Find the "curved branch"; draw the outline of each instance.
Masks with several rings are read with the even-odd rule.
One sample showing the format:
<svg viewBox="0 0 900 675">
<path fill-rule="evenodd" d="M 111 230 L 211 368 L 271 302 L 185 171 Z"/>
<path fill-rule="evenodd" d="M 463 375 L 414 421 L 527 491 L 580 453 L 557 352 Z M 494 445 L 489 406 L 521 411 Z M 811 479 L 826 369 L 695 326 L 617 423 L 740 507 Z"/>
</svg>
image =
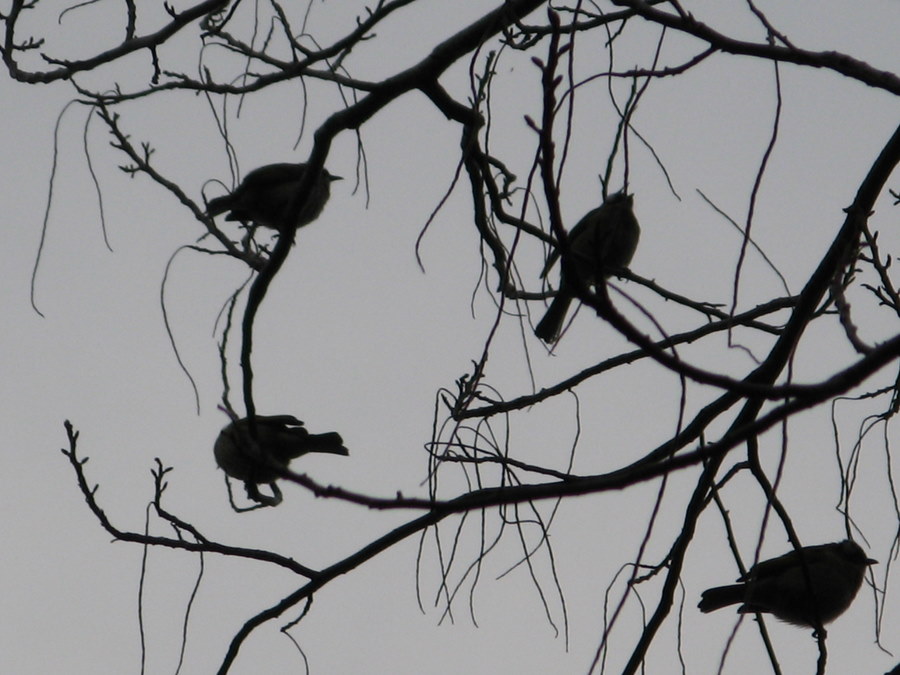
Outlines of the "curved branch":
<svg viewBox="0 0 900 675">
<path fill-rule="evenodd" d="M 862 61 L 836 51 L 825 51 L 817 52 L 789 46 L 777 46 L 772 44 L 748 42 L 729 37 L 694 19 L 691 14 L 674 14 L 656 9 L 644 0 L 612 0 L 614 4 L 630 8 L 637 14 L 648 21 L 686 33 L 708 43 L 711 47 L 726 53 L 756 57 L 770 61 L 792 63 L 797 65 L 828 69 L 872 87 L 883 89 L 895 94 L 900 94 L 900 77 L 889 71 L 877 69 Z"/>
</svg>

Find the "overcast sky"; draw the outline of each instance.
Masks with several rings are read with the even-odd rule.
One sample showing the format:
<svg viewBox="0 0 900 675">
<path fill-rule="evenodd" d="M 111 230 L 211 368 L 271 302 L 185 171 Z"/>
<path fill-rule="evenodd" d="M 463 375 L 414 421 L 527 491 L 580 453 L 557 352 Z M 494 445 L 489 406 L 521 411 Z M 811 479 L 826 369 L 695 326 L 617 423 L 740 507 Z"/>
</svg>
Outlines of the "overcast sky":
<svg viewBox="0 0 900 675">
<path fill-rule="evenodd" d="M 249 272 L 237 261 L 181 249 L 204 232 L 188 211 L 146 177 L 126 177 L 98 119 L 89 126 L 86 139 L 101 188 L 111 252 L 106 248 L 84 149 L 85 107 L 71 107 L 53 129 L 73 89 L 64 83 L 30 87 L 0 77 L 0 145 L 4 214 L 0 400 L 3 424 L 0 673 L 137 673 L 141 667 L 137 601 L 143 549 L 111 540 L 87 508 L 66 457 L 63 420 L 72 420 L 102 509 L 123 530 L 143 531 L 155 457 L 172 467 L 164 504 L 214 541 L 277 551 L 314 568 L 327 566 L 412 518 L 418 512 L 375 512 L 284 485 L 284 504 L 242 515 L 232 512 L 211 445 L 227 418 L 220 412 L 219 311 Z M 416 237 L 454 179 L 460 134 L 418 93 L 390 104 L 362 129 L 369 185 L 357 181 L 357 138 L 339 135 L 326 166 L 341 177 L 321 218 L 301 231 L 257 318 L 254 364 L 258 412 L 295 414 L 314 432 L 339 430 L 351 455 L 307 457 L 296 467 L 320 481 L 377 496 L 424 495 L 436 394 L 472 368 L 496 320 L 494 271 L 484 283 L 467 179 L 463 179 L 421 241 L 422 274 L 415 256 Z M 469 605 L 469 584 L 444 617 L 435 536 L 426 534 L 416 577 L 419 538 L 412 537 L 317 592 L 310 615 L 291 631 L 316 673 L 586 673 L 602 635 L 605 592 L 622 565 L 635 558 L 658 486 L 654 485 L 562 502 L 551 529 L 554 560 L 569 625 L 545 554 L 534 561 L 547 609 L 523 564 L 521 543 L 511 531 L 486 561 Z M 629 182 L 643 235 L 631 269 L 683 295 L 728 304 L 741 237 L 698 196 L 700 190 L 741 223 L 774 116 L 774 67 L 765 61 L 721 55 L 683 76 L 652 83 L 633 121 L 663 161 L 681 201 L 673 195 L 651 154 L 633 139 Z M 754 216 L 757 240 L 797 294 L 835 234 L 863 176 L 898 123 L 893 97 L 823 70 L 782 66 L 783 124 Z M 565 470 L 582 416 L 572 472 L 591 475 L 623 466 L 674 433 L 680 384 L 651 363 L 638 363 L 534 409 L 491 421 L 515 458 Z M 184 673 L 214 673 L 232 637 L 247 619 L 290 593 L 304 581 L 268 565 L 208 555 L 190 619 Z M 122 124 L 135 141 L 152 141 L 155 164 L 199 201 L 206 180 L 230 181 L 227 158 L 205 99 L 189 94 L 170 94 L 122 106 Z M 487 369 L 487 382 L 508 399 L 528 392 L 546 386 L 630 347 L 610 328 L 584 310 L 551 356 L 514 316 L 503 317 Z M 839 50 L 883 69 L 900 73 L 900 3 L 770 2 L 770 19 L 800 47 Z M 792 420 L 783 496 L 806 543 L 844 538 L 830 409 L 823 407 Z M 301 91 L 286 84 L 247 98 L 229 127 L 242 172 L 275 161 L 302 161 L 312 146 L 312 130 L 343 105 L 334 85 L 309 81 L 307 126 L 296 150 Z M 375 80 L 410 66 L 496 3 L 429 1 L 401 10 L 344 64 L 355 78 Z M 702 616 L 695 607 L 701 590 L 736 578 L 719 519 L 704 516 L 684 574 L 681 646 L 688 673 L 714 673 L 736 618 L 730 611 Z M 143 597 L 148 673 L 175 673 L 184 613 L 201 561 L 186 552 L 150 549 Z M 563 217 L 569 225 L 600 201 L 599 183 L 615 124 L 603 79 L 579 90 L 573 143 L 561 186 Z M 529 55 L 505 53 L 491 103 L 493 148 L 524 181 L 536 148 L 522 116 L 540 117 L 540 89 Z M 897 602 L 888 593 L 882 641 L 894 658 L 875 645 L 873 592 L 865 586 L 853 607 L 829 629 L 829 673 L 884 673 L 900 660 Z M 884 447 L 897 432 L 889 428 L 861 462 L 856 511 L 882 584 L 896 522 L 886 481 Z M 297 614 L 263 625 L 243 646 L 233 673 L 302 673 L 304 660 L 279 628 Z M 84 56 L 108 38 L 91 32 L 111 8 L 100 3 L 62 18 L 48 11 L 28 26 L 36 35 L 48 30 L 56 54 Z M 798 381 L 812 381 L 855 357 L 836 331 L 824 331 L 795 364 Z M 816 644 L 807 631 L 770 621 L 770 631 L 786 673 L 815 672 Z M 765 38 L 743 3 L 683 3 L 701 19 L 749 40 Z M 681 509 L 695 479 L 694 472 L 674 477 L 647 558 L 656 562 L 681 525 Z M 308 29 L 324 43 L 347 30 L 365 3 L 314 3 Z M 785 291 L 760 256 L 749 254 L 739 305 L 745 309 Z M 727 673 L 758 673 L 766 662 L 756 629 L 745 619 L 727 662 Z M 751 485 L 728 496 L 749 556 L 758 531 L 763 497 Z M 682 358 L 740 377 L 753 367 L 747 352 L 684 348 Z M 630 601 L 613 636 L 608 671 L 618 673 L 640 630 L 640 607 Z M 678 621 L 672 616 L 648 657 L 648 673 L 677 672 Z M 123 65 L 83 78 L 93 86 L 119 79 L 145 85 L 151 73 L 148 56 L 138 54 Z M 634 23 L 634 39 L 618 42 L 617 68 L 649 63 L 654 43 Z M 634 285 L 620 285 L 676 332 L 696 323 Z M 897 216 L 884 194 L 872 222 L 884 251 L 898 250 Z M 837 405 L 842 444 L 852 443 L 867 409 L 850 402 Z M 172 351 L 160 307 L 160 289 L 170 260 L 163 294 L 175 343 L 198 388 L 201 411 Z M 583 76 L 603 70 L 604 47 L 584 39 L 576 52 Z M 461 536 L 457 581 L 480 544 L 476 513 Z M 36 314 L 29 297 L 55 154 L 57 163 L 44 246 L 35 282 Z M 441 81 L 459 101 L 468 98 L 468 61 L 462 61 Z M 540 247 L 532 247 L 520 269 L 529 290 L 540 291 Z M 672 38 L 663 62 L 678 63 L 696 51 L 696 43 Z M 896 334 L 895 322 L 871 310 L 871 340 Z M 779 430 L 761 437 L 765 460 L 773 467 L 782 438 Z M 696 411 L 717 394 L 700 385 L 690 389 L 686 409 Z M 460 473 L 447 472 L 441 493 L 447 498 L 467 489 Z M 788 550 L 781 530 L 773 528 L 765 556 Z M 457 518 L 441 526 L 443 547 L 452 546 Z M 196 72 L 196 46 L 184 40 L 185 63 Z M 170 537 L 173 531 L 152 517 L 150 531 Z M 649 333 L 653 326 L 634 309 L 628 316 Z M 237 352 L 232 348 L 231 381 L 238 388 Z M 760 339 L 749 345 L 760 357 L 771 343 Z M 536 301 L 527 305 L 535 322 L 544 308 Z M 656 607 L 652 583 L 644 601 Z"/>
</svg>

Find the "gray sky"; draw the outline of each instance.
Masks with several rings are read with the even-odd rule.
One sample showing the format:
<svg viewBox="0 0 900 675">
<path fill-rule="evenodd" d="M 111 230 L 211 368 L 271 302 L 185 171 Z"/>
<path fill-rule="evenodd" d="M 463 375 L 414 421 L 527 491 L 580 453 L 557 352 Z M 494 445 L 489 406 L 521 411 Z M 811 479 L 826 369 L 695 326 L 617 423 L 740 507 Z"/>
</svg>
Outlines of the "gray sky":
<svg viewBox="0 0 900 675">
<path fill-rule="evenodd" d="M 29 306 L 29 286 L 47 200 L 56 117 L 73 92 L 64 84 L 30 87 L 0 77 L 0 146 L 6 240 L 3 259 L 0 401 L 6 444 L 0 481 L 3 619 L 0 634 L 0 673 L 139 673 L 137 598 L 142 548 L 111 540 L 88 510 L 65 457 L 63 419 L 74 422 L 100 504 L 118 528 L 142 531 L 155 456 L 172 467 L 166 507 L 218 542 L 275 550 L 313 567 L 327 566 L 416 515 L 412 512 L 374 512 L 283 485 L 284 504 L 248 514 L 233 514 L 210 450 L 222 425 L 216 315 L 247 273 L 237 261 L 181 250 L 170 268 L 164 295 L 175 342 L 200 391 L 201 416 L 166 336 L 159 301 L 163 273 L 174 252 L 203 233 L 188 211 L 146 177 L 125 177 L 100 121 L 91 122 L 87 141 L 102 190 L 112 254 L 105 247 L 83 148 L 84 108 L 74 107 L 62 118 L 47 235 L 35 286 L 40 317 Z M 465 178 L 422 240 L 423 275 L 415 259 L 415 238 L 453 179 L 460 134 L 419 95 L 406 95 L 362 128 L 371 192 L 356 184 L 356 138 L 339 135 L 327 164 L 342 177 L 320 219 L 301 231 L 258 316 L 254 362 L 258 411 L 296 414 L 313 432 L 339 430 L 352 455 L 308 457 L 296 466 L 319 481 L 378 496 L 423 495 L 436 392 L 472 368 L 496 319 L 495 302 L 479 281 L 481 263 Z M 568 648 L 546 617 L 563 630 L 562 608 L 545 553 L 535 557 L 536 576 L 549 600 L 546 612 L 524 564 L 501 578 L 523 555 L 513 531 L 485 561 L 469 611 L 467 582 L 444 621 L 434 534 L 426 535 L 419 579 L 424 615 L 416 601 L 417 538 L 411 538 L 317 593 L 310 615 L 292 630 L 314 673 L 586 672 L 602 635 L 604 594 L 620 566 L 635 558 L 658 486 L 563 501 L 551 528 L 554 559 L 568 614 Z M 772 65 L 746 58 L 718 56 L 684 76 L 653 82 L 633 121 L 662 159 L 682 200 L 674 199 L 651 155 L 632 138 L 631 188 L 643 234 L 631 269 L 678 292 L 712 302 L 729 303 L 741 237 L 699 198 L 698 189 L 740 222 L 745 221 L 750 187 L 772 128 L 774 93 Z M 890 95 L 823 71 L 783 66 L 783 122 L 754 218 L 756 240 L 797 293 L 834 235 L 862 177 L 898 122 Z M 676 377 L 640 362 L 578 388 L 582 427 L 572 472 L 597 474 L 626 464 L 674 433 L 679 389 Z M 206 555 L 204 576 L 192 609 L 184 673 L 213 673 L 238 627 L 304 581 L 266 565 Z M 198 199 L 204 180 L 230 180 L 226 158 L 204 99 L 181 93 L 122 107 L 123 125 L 136 139 L 153 141 L 156 165 Z M 582 310 L 552 356 L 514 316 L 503 317 L 488 364 L 487 381 L 507 399 L 531 392 L 530 363 L 538 389 L 628 348 L 613 330 Z M 884 2 L 799 2 L 763 9 L 799 47 L 841 50 L 885 70 L 900 71 L 896 41 L 900 5 Z M 782 494 L 806 543 L 840 540 L 839 482 L 829 410 L 825 407 L 794 418 Z M 311 82 L 306 131 L 295 152 L 300 91 L 287 85 L 248 99 L 230 128 L 243 173 L 266 162 L 303 160 L 317 125 L 342 105 L 333 85 Z M 681 638 L 687 673 L 714 673 L 736 618 L 729 611 L 703 616 L 695 609 L 700 590 L 737 577 L 716 515 L 704 516 L 684 574 Z M 411 65 L 494 3 L 431 2 L 402 11 L 345 63 L 354 77 L 374 80 Z M 174 673 L 184 614 L 200 561 L 187 553 L 153 548 L 148 554 L 144 607 L 148 673 Z M 600 201 L 598 181 L 614 129 L 603 78 L 577 91 L 575 134 L 561 188 L 563 217 L 570 224 Z M 524 182 L 535 147 L 522 115 L 539 116 L 539 93 L 530 55 L 505 53 L 492 101 L 494 149 Z M 576 400 L 568 395 L 492 423 L 517 459 L 565 469 L 575 437 Z M 865 444 L 854 514 L 867 537 L 882 585 L 896 523 L 885 478 L 884 437 Z M 873 593 L 865 586 L 853 607 L 829 629 L 829 672 L 883 673 L 897 662 L 874 644 Z M 278 629 L 297 613 L 258 629 L 242 648 L 234 673 L 303 672 L 300 655 Z M 814 381 L 854 358 L 839 332 L 822 330 L 797 357 L 797 380 Z M 676 532 L 696 472 L 673 476 L 647 559 L 657 561 Z M 770 632 L 786 672 L 814 672 L 816 647 L 808 632 L 770 621 Z M 742 3 L 684 3 L 702 20 L 750 40 L 764 37 Z M 748 481 L 727 494 L 746 554 L 751 556 L 764 499 Z M 44 24 L 67 55 L 94 49 L 77 27 L 110 10 L 99 5 Z M 363 3 L 315 3 L 309 27 L 323 42 L 346 30 Z M 777 277 L 752 253 L 741 280 L 741 309 L 783 292 Z M 765 662 L 758 634 L 748 618 L 738 632 L 725 672 L 757 673 Z M 685 346 L 682 358 L 740 377 L 753 367 L 746 352 Z M 640 629 L 640 607 L 630 601 L 612 638 L 607 672 L 618 672 Z M 617 70 L 648 63 L 654 33 L 637 22 L 617 49 Z M 675 332 L 698 322 L 633 284 L 617 284 Z M 674 615 L 648 657 L 648 672 L 678 672 Z M 865 415 L 878 409 L 846 402 L 838 406 L 844 459 Z M 884 251 L 897 251 L 896 214 L 882 197 L 872 221 Z M 456 582 L 480 546 L 475 513 L 462 531 Z M 576 65 L 585 75 L 603 70 L 604 46 L 579 41 Z M 871 340 L 897 332 L 888 314 L 860 306 Z M 532 245 L 519 264 L 529 290 L 539 290 L 540 248 Z M 144 54 L 107 77 L 145 84 L 150 71 Z M 442 81 L 454 96 L 466 100 L 468 62 L 460 62 Z M 697 45 L 673 36 L 664 49 L 666 63 L 680 63 Z M 896 653 L 896 603 L 888 594 L 883 645 Z M 782 439 L 779 430 L 761 437 L 764 460 L 773 471 Z M 689 414 L 718 394 L 693 384 L 687 396 Z M 460 473 L 448 470 L 441 480 L 445 498 L 466 489 Z M 780 527 L 772 526 L 764 557 L 788 550 Z M 620 296 L 615 300 L 644 331 L 654 328 Z M 452 545 L 458 519 L 447 519 L 440 529 L 444 548 Z M 188 65 L 196 71 L 195 45 L 178 43 Z M 759 357 L 770 343 L 754 338 L 749 343 Z M 621 577 L 610 595 L 614 604 L 623 592 Z M 237 351 L 229 373 L 238 388 Z M 155 518 L 150 531 L 173 534 Z M 535 322 L 544 305 L 527 304 Z"/>
</svg>

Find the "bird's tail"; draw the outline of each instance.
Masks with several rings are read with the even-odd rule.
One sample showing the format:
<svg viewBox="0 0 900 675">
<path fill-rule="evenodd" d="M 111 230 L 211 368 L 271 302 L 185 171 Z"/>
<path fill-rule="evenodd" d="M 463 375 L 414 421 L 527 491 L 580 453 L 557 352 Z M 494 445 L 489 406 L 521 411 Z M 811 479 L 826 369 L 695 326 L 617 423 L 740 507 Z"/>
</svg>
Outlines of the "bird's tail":
<svg viewBox="0 0 900 675">
<path fill-rule="evenodd" d="M 542 319 L 535 328 L 535 334 L 542 340 L 547 343 L 554 342 L 561 329 L 572 300 L 571 295 L 560 290 L 548 308 Z"/>
<path fill-rule="evenodd" d="M 734 604 L 742 603 L 744 600 L 745 587 L 742 585 L 731 585 L 711 588 L 703 592 L 698 607 L 702 612 L 707 613 Z"/>
<path fill-rule="evenodd" d="M 219 215 L 231 209 L 231 195 L 225 195 L 220 197 L 215 198 L 208 202 L 207 207 L 207 215 L 214 217 Z"/>
<path fill-rule="evenodd" d="M 304 443 L 306 452 L 316 452 L 334 454 L 346 456 L 349 455 L 348 449 L 344 447 L 342 437 L 336 432 L 328 432 L 321 434 L 311 434 L 305 439 Z"/>
</svg>

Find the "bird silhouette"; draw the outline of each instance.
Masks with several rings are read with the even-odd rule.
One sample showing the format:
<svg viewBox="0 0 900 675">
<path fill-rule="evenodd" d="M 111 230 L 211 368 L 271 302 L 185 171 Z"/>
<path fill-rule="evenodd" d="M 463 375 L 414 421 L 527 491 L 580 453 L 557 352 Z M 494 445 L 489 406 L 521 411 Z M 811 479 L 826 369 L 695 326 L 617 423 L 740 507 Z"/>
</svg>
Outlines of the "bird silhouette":
<svg viewBox="0 0 900 675">
<path fill-rule="evenodd" d="M 270 500 L 259 493 L 257 486 L 261 484 L 270 484 L 276 497 L 275 503 L 280 502 L 280 492 L 275 485 L 275 481 L 282 476 L 291 461 L 309 453 L 326 453 L 346 456 L 350 454 L 337 431 L 312 435 L 296 417 L 289 415 L 259 416 L 254 417 L 255 437 L 251 434 L 250 421 L 246 418 L 235 420 L 221 430 L 214 444 L 214 456 L 218 465 L 228 476 L 244 482 L 250 499 L 263 502 Z"/>
<path fill-rule="evenodd" d="M 878 562 L 867 557 L 862 548 L 850 539 L 840 542 L 805 547 L 756 564 L 733 585 L 711 588 L 703 592 L 698 608 L 705 613 L 730 605 L 741 604 L 738 613 L 770 613 L 781 620 L 791 624 L 816 628 L 834 620 L 850 606 L 861 585 L 868 566 Z"/>
<path fill-rule="evenodd" d="M 625 268 L 631 261 L 640 237 L 640 228 L 633 211 L 633 196 L 622 191 L 610 195 L 604 203 L 583 216 L 568 234 L 568 251 L 569 265 L 562 266 L 559 288 L 555 297 L 535 329 L 535 334 L 544 341 L 549 343 L 555 341 L 562 327 L 570 305 L 577 293 L 578 281 L 586 285 L 594 283 L 601 278 L 607 278 L 617 270 Z M 549 257 L 542 273 L 545 278 L 560 255 L 558 249 Z"/>
<path fill-rule="evenodd" d="M 341 178 L 333 175 L 323 168 L 313 182 L 306 198 L 297 212 L 296 218 L 290 219 L 291 207 L 298 208 L 294 203 L 308 164 L 277 163 L 260 167 L 248 173 L 236 189 L 229 194 L 212 199 L 207 205 L 207 214 L 212 218 L 229 211 L 226 220 L 250 223 L 281 231 L 302 227 L 316 219 L 323 209 L 330 196 L 330 183 Z"/>
</svg>

